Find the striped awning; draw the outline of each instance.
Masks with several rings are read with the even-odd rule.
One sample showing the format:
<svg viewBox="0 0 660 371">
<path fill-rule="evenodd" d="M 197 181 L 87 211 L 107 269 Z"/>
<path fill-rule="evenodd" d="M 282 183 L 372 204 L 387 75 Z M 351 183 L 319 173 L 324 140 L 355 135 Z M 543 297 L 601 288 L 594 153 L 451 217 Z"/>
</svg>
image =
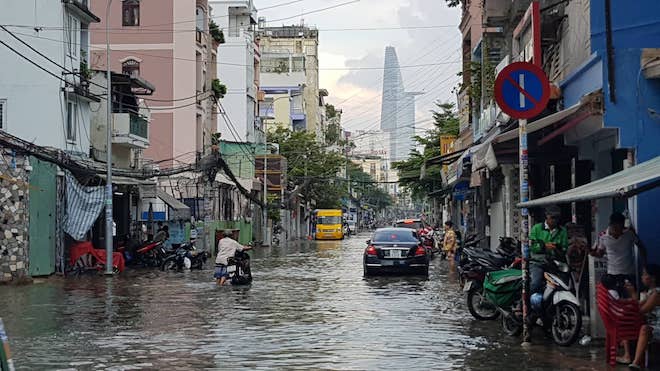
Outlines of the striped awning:
<svg viewBox="0 0 660 371">
<path fill-rule="evenodd" d="M 89 231 L 104 207 L 105 191 L 105 187 L 101 186 L 82 186 L 71 173 L 66 171 L 66 212 L 64 224 L 64 231 L 77 241 L 81 241 L 85 240 L 85 234 Z"/>
</svg>

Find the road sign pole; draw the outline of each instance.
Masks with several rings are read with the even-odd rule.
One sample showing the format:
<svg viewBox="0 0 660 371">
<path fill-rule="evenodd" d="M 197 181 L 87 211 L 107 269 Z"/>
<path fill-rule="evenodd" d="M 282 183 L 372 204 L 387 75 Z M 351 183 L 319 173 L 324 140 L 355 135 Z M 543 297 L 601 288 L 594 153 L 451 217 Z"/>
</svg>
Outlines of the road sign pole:
<svg viewBox="0 0 660 371">
<path fill-rule="evenodd" d="M 522 262 L 523 279 L 522 300 L 523 322 L 523 344 L 531 342 L 531 336 L 528 322 L 529 302 L 529 229 L 528 208 L 522 208 L 520 215 L 520 234 Z M 528 164 L 527 123 L 527 119 L 521 119 L 519 122 L 519 171 L 520 193 L 520 202 L 525 202 L 529 200 Z"/>
</svg>

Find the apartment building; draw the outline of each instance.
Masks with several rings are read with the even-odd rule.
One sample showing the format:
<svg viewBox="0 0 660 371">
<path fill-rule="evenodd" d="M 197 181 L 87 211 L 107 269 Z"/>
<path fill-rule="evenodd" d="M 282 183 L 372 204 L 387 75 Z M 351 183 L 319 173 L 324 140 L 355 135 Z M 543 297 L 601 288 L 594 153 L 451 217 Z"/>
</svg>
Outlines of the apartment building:
<svg viewBox="0 0 660 371">
<path fill-rule="evenodd" d="M 106 17 L 91 29 L 91 64 L 94 69 L 106 70 L 106 37 L 111 51 L 110 60 L 110 69 L 134 77 L 141 77 L 153 83 L 155 90 L 153 96 L 146 100 L 152 112 L 149 126 L 150 144 L 144 152 L 144 157 L 155 162 L 155 166 L 166 167 L 182 163 L 191 163 L 210 147 L 211 135 L 216 132 L 215 115 L 215 96 L 212 87 L 216 72 L 218 41 L 209 34 L 209 6 L 206 0 L 125 0 L 112 2 Z M 91 9 L 100 14 L 106 14 L 108 0 L 92 0 Z M 106 21 L 109 30 L 106 35 Z"/>
</svg>

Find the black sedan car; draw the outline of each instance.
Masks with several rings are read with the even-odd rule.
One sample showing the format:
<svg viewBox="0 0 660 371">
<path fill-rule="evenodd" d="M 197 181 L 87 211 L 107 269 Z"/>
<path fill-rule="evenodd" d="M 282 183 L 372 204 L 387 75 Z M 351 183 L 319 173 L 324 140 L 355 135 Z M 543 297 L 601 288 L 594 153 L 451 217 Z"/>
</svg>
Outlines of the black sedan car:
<svg viewBox="0 0 660 371">
<path fill-rule="evenodd" d="M 408 228 L 382 228 L 376 230 L 373 235 L 371 240 L 367 241 L 368 247 L 365 249 L 363 258 L 364 276 L 369 276 L 388 273 L 408 273 L 428 276 L 430 258 L 428 250 L 423 246 L 418 238 L 416 231 Z"/>
</svg>

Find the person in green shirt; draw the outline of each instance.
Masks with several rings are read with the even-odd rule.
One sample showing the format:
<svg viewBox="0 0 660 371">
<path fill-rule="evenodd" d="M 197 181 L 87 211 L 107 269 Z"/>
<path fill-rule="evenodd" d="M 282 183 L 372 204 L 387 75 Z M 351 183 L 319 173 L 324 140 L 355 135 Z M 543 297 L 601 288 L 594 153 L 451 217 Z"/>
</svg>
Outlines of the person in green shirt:
<svg viewBox="0 0 660 371">
<path fill-rule="evenodd" d="M 567 230 L 563 227 L 559 226 L 559 221 L 561 214 L 559 207 L 555 206 L 551 206 L 546 209 L 545 214 L 546 218 L 543 223 L 539 223 L 533 226 L 529 234 L 530 244 L 530 290 L 531 294 L 537 293 L 541 293 L 544 287 L 544 280 L 545 264 L 548 258 L 553 258 L 563 260 L 568 247 L 568 239 Z"/>
</svg>

